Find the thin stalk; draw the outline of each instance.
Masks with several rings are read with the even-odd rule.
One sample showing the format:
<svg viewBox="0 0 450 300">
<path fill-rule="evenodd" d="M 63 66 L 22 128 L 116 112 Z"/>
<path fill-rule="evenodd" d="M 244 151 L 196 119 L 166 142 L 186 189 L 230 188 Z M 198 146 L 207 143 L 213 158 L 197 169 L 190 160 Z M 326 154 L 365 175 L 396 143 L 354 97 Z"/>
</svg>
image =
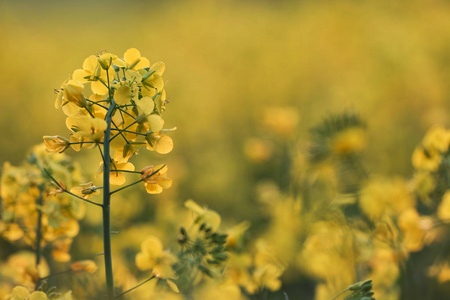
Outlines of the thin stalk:
<svg viewBox="0 0 450 300">
<path fill-rule="evenodd" d="M 42 217 L 43 196 L 43 192 L 44 188 L 41 184 L 39 187 L 39 197 L 37 198 L 36 203 L 38 210 L 38 215 L 36 231 L 36 269 L 39 270 L 39 266 L 41 258 L 42 251 L 41 247 L 42 231 Z M 38 274 L 38 278 L 37 282 L 41 281 L 40 280 L 39 275 L 39 271 Z M 36 289 L 38 287 L 37 283 L 36 285 Z"/>
<path fill-rule="evenodd" d="M 102 204 L 97 203 L 84 198 L 72 193 L 68 190 L 55 179 L 44 167 L 44 172 L 49 176 L 51 180 L 56 186 L 60 188 L 60 191 L 64 192 L 78 199 L 94 205 L 99 206 L 100 206 L 101 208 Z"/>
<path fill-rule="evenodd" d="M 122 131 L 127 129 L 136 123 L 138 122 L 136 121 L 133 122 L 129 125 L 125 127 Z M 109 141 L 111 142 L 111 141 L 119 135 L 120 135 L 120 131 L 117 135 L 116 133 L 113 137 L 111 137 Z"/>
<path fill-rule="evenodd" d="M 111 195 L 115 193 L 125 189 L 129 187 L 139 183 L 143 181 L 148 178 L 149 178 L 155 174 L 156 174 L 166 166 L 167 165 L 163 165 L 162 167 L 155 171 L 150 174 L 144 178 L 142 178 L 139 180 L 127 185 L 123 187 L 118 189 L 111 192 L 110 193 Z"/>
<path fill-rule="evenodd" d="M 126 130 L 119 130 L 121 129 L 112 128 L 111 130 L 123 132 L 130 133 L 138 135 L 146 136 L 146 134 L 132 131 Z"/>
<path fill-rule="evenodd" d="M 109 77 L 108 70 L 106 70 L 107 74 L 109 95 L 111 102 L 106 115 L 106 119 L 107 127 L 104 136 L 104 144 L 103 142 L 104 149 L 103 153 L 105 158 L 103 166 L 103 204 L 102 208 L 103 220 L 103 235 L 104 255 L 105 271 L 107 295 L 107 300 L 112 300 L 115 298 L 112 260 L 111 237 L 110 208 L 110 200 L 111 196 L 110 189 L 110 141 L 112 117 L 113 112 L 116 104 L 115 103 L 111 96 L 111 91 L 109 87 Z"/>
<path fill-rule="evenodd" d="M 142 173 L 141 171 L 137 171 L 123 170 L 111 170 L 111 172 L 122 172 L 129 173 L 142 174 Z"/>
<path fill-rule="evenodd" d="M 116 296 L 115 298 L 117 298 L 121 297 L 126 294 L 141 286 L 151 280 L 155 278 L 155 276 L 153 276 L 149 278 L 143 282 L 128 290 Z"/>
</svg>

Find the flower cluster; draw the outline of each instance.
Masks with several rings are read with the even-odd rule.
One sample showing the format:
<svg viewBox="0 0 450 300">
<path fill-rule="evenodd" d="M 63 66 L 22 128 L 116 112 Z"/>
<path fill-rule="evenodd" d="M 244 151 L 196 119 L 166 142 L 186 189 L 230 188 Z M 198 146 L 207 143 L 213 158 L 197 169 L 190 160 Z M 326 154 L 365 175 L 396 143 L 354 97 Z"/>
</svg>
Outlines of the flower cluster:
<svg viewBox="0 0 450 300">
<path fill-rule="evenodd" d="M 52 247 L 53 258 L 58 261 L 70 261 L 69 251 L 72 240 L 79 232 L 79 226 L 78 221 L 83 218 L 86 210 L 85 204 L 67 194 L 55 190 L 43 168 L 48 172 L 61 179 L 65 184 L 78 185 L 82 180 L 79 166 L 73 162 L 66 156 L 46 152 L 43 145 L 34 148 L 29 157 L 28 161 L 18 168 L 6 162 L 3 168 L 3 173 L 1 178 L 2 216 L 0 223 L 0 234 L 5 238 L 11 241 L 17 241 L 21 239 L 31 246 L 36 248 L 38 219 L 41 214 L 40 232 L 42 236 L 40 240 L 41 248 L 50 243 Z"/>
<path fill-rule="evenodd" d="M 140 147 L 145 146 L 149 150 L 164 154 L 171 152 L 173 148 L 173 141 L 167 134 L 177 128 L 164 129 L 164 121 L 162 115 L 166 108 L 167 101 L 162 76 L 165 70 L 165 65 L 162 61 L 151 64 L 147 58 L 141 56 L 140 52 L 134 48 L 129 48 L 122 57 L 104 51 L 96 55 L 92 55 L 86 58 L 81 68 L 74 71 L 71 78 L 64 81 L 59 89 L 55 90 L 57 94 L 55 104 L 56 108 L 61 108 L 67 117 L 66 124 L 71 132 L 69 138 L 58 136 L 44 136 L 44 141 L 48 151 L 61 153 L 71 147 L 76 151 L 86 148 L 98 148 L 107 141 L 111 148 L 111 158 L 102 158 L 98 174 L 102 173 L 105 159 L 110 159 L 111 168 L 110 181 L 112 185 L 123 185 L 127 179 L 122 173 L 128 172 L 144 174 L 150 167 L 145 168 L 142 172 L 137 172 L 130 160 L 131 156 L 136 153 Z M 144 179 L 148 193 L 160 193 L 162 189 L 170 186 L 168 178 L 161 186 L 153 183 L 156 174 L 151 180 L 148 175 Z M 84 195 L 88 195 L 89 190 L 84 189 Z M 108 117 L 112 127 L 108 128 Z M 104 136 L 107 131 L 109 136 Z M 164 173 L 168 170 L 165 166 Z"/>
</svg>

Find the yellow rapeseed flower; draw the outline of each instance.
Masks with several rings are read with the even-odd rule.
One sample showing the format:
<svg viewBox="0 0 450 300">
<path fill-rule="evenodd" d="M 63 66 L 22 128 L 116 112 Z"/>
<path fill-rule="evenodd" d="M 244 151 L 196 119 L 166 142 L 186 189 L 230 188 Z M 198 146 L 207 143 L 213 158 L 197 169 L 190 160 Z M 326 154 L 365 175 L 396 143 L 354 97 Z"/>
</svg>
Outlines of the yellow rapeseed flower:
<svg viewBox="0 0 450 300">
<path fill-rule="evenodd" d="M 440 153 L 435 149 L 426 149 L 422 146 L 417 146 L 414 151 L 412 157 L 412 163 L 415 169 L 421 169 L 431 171 L 436 171 L 438 168 L 442 160 L 442 157 Z"/>
<path fill-rule="evenodd" d="M 349 128 L 339 133 L 333 137 L 331 147 L 332 151 L 336 154 L 341 155 L 355 154 L 360 152 L 366 148 L 367 142 L 366 132 L 361 128 Z"/>
<path fill-rule="evenodd" d="M 185 203 L 185 207 L 187 208 L 196 214 L 196 223 L 200 224 L 205 224 L 205 228 L 210 228 L 214 233 L 219 227 L 221 222 L 221 218 L 219 214 L 218 213 L 214 211 L 200 206 L 192 200 L 187 200 Z"/>
<path fill-rule="evenodd" d="M 442 200 L 438 207 L 437 211 L 437 215 L 439 219 L 444 220 L 450 220 L 450 190 L 447 190 L 444 195 L 443 194 Z"/>
<path fill-rule="evenodd" d="M 43 137 L 45 146 L 48 151 L 61 153 L 65 151 L 70 145 L 70 141 L 65 138 L 57 135 L 55 136 L 45 136 Z"/>
<path fill-rule="evenodd" d="M 104 132 L 107 128 L 107 124 L 105 120 L 98 118 L 92 118 L 88 116 L 81 116 L 72 118 L 72 125 L 71 130 L 74 130 L 73 136 L 76 138 L 86 138 L 91 141 L 98 143 L 102 142 L 104 134 Z"/>
<path fill-rule="evenodd" d="M 124 60 L 127 65 L 128 68 L 133 70 L 137 70 L 146 68 L 150 67 L 150 63 L 148 59 L 144 57 L 142 57 L 140 51 L 135 48 L 129 48 L 124 54 Z"/>
<path fill-rule="evenodd" d="M 410 208 L 401 213 L 398 219 L 398 225 L 404 234 L 403 244 L 408 251 L 412 252 L 419 251 L 423 248 L 425 232 L 421 226 L 421 218 L 417 211 L 413 208 Z"/>
<path fill-rule="evenodd" d="M 161 193 L 164 189 L 169 189 L 172 185 L 172 180 L 166 176 L 168 169 L 166 165 L 159 165 L 154 167 L 150 165 L 141 170 L 142 175 L 141 176 L 144 181 L 146 189 L 149 194 L 157 194 Z"/>
<path fill-rule="evenodd" d="M 139 269 L 144 271 L 148 270 L 152 270 L 152 274 L 157 277 L 163 279 L 173 278 L 175 274 L 171 266 L 176 262 L 176 257 L 167 251 L 163 251 L 163 246 L 161 242 L 158 238 L 153 236 L 150 236 L 145 239 L 141 245 L 141 251 L 136 256 L 136 265 Z"/>
<path fill-rule="evenodd" d="M 78 69 L 74 71 L 72 75 L 73 79 L 83 83 L 87 82 L 91 82 L 91 89 L 93 93 L 100 95 L 106 95 L 108 92 L 108 88 L 99 80 L 100 78 L 103 82 L 107 82 L 108 80 L 106 72 L 102 67 L 98 61 L 97 57 L 91 54 L 83 63 L 83 69 Z M 110 79 L 112 79 L 114 75 L 114 72 L 109 72 Z"/>
</svg>

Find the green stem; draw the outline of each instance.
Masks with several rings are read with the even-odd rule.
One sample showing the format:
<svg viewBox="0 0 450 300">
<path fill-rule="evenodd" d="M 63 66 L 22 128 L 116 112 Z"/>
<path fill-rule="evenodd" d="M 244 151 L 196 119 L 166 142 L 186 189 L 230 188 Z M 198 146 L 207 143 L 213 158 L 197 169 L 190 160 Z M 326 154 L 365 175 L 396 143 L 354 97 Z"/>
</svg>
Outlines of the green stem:
<svg viewBox="0 0 450 300">
<path fill-rule="evenodd" d="M 331 300 L 335 300 L 337 299 L 343 294 L 348 291 L 349 291 L 348 287 L 347 289 L 345 289 L 340 292 L 331 299 Z"/>
<path fill-rule="evenodd" d="M 128 129 L 130 127 L 136 123 L 138 122 L 136 121 L 134 121 L 134 122 L 127 126 L 122 130 L 121 131 Z M 120 135 L 120 131 L 119 133 L 114 135 L 114 136 L 110 138 L 109 142 L 110 142 L 115 138 Z"/>
<path fill-rule="evenodd" d="M 38 211 L 38 215 L 36 233 L 36 269 L 39 270 L 39 266 L 41 258 L 42 250 L 41 250 L 42 228 L 42 222 L 43 200 L 43 194 L 44 188 L 41 184 L 39 187 L 39 196 L 36 201 L 36 203 Z M 38 283 L 40 280 L 39 275 L 39 271 L 38 274 Z M 36 285 L 36 289 L 38 287 L 37 283 Z"/>
<path fill-rule="evenodd" d="M 143 282 L 132 288 L 116 296 L 116 298 L 122 297 L 124 295 L 130 292 L 146 283 L 151 280 L 155 278 L 155 276 L 153 276 L 149 278 Z"/>
<path fill-rule="evenodd" d="M 110 141 L 112 117 L 113 112 L 116 104 L 115 103 L 111 96 L 111 91 L 109 88 L 109 75 L 107 69 L 108 85 L 109 94 L 111 101 L 106 117 L 107 128 L 106 128 L 104 136 L 104 144 L 103 142 L 104 149 L 103 153 L 105 158 L 103 166 L 103 204 L 102 208 L 103 218 L 103 235 L 104 255 L 105 271 L 107 295 L 108 300 L 114 300 L 114 285 L 112 259 L 111 238 L 110 206 L 110 200 L 111 196 L 110 189 L 110 158 Z"/>
<path fill-rule="evenodd" d="M 137 171 L 121 170 L 110 170 L 113 172 L 124 172 L 129 173 L 142 174 L 142 173 L 141 171 Z"/>
</svg>

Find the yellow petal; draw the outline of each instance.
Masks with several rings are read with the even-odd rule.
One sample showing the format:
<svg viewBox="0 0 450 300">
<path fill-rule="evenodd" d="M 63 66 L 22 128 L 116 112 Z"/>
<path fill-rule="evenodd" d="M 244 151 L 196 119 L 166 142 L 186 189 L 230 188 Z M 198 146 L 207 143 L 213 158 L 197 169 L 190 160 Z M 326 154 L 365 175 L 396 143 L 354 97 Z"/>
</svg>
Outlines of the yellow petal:
<svg viewBox="0 0 450 300">
<path fill-rule="evenodd" d="M 163 246 L 161 242 L 157 237 L 153 236 L 149 236 L 142 242 L 141 246 L 141 250 L 145 253 L 151 257 L 155 258 L 159 256 L 163 251 Z"/>
<path fill-rule="evenodd" d="M 147 270 L 152 269 L 155 264 L 155 261 L 150 259 L 147 255 L 141 252 L 137 254 L 135 259 L 135 263 L 138 268 L 143 271 Z"/>
<path fill-rule="evenodd" d="M 124 105 L 130 102 L 131 100 L 131 88 L 128 86 L 121 86 L 115 91 L 114 95 L 114 99 L 116 103 L 120 105 Z"/>
<path fill-rule="evenodd" d="M 173 148 L 173 141 L 169 136 L 163 135 L 162 135 L 160 139 L 157 142 L 155 146 L 155 150 L 159 153 L 162 154 L 166 154 L 171 152 Z"/>
<path fill-rule="evenodd" d="M 91 89 L 93 93 L 100 95 L 104 95 L 108 94 L 108 88 L 105 86 L 99 81 L 92 81 L 91 84 Z"/>
<path fill-rule="evenodd" d="M 47 295 L 44 292 L 38 291 L 34 292 L 33 292 L 30 297 L 29 300 L 46 300 L 48 299 Z"/>
<path fill-rule="evenodd" d="M 52 251 L 52 255 L 54 259 L 55 260 L 59 262 L 66 262 L 70 261 L 71 257 L 71 255 L 65 251 L 56 249 Z"/>
<path fill-rule="evenodd" d="M 158 132 L 162 129 L 164 124 L 164 120 L 160 116 L 156 114 L 151 114 L 153 115 L 148 116 L 147 119 L 151 129 L 154 132 Z"/>
<path fill-rule="evenodd" d="M 150 66 L 150 63 L 148 59 L 144 57 L 141 57 L 139 63 L 133 68 L 136 70 L 147 68 Z"/>
<path fill-rule="evenodd" d="M 30 295 L 28 290 L 24 287 L 20 286 L 17 286 L 13 288 L 11 295 L 12 299 L 27 299 L 29 296 Z"/>
<path fill-rule="evenodd" d="M 162 62 L 157 62 L 152 65 L 150 69 L 156 72 L 154 73 L 157 74 L 161 76 L 164 73 L 165 69 L 165 64 Z"/>
<path fill-rule="evenodd" d="M 125 62 L 129 65 L 131 65 L 137 61 L 141 56 L 140 52 L 135 48 L 129 48 L 124 54 L 124 58 Z"/>
<path fill-rule="evenodd" d="M 167 189 L 171 187 L 172 185 L 172 179 L 166 178 L 159 178 L 158 177 L 157 182 L 163 189 Z"/>
<path fill-rule="evenodd" d="M 162 193 L 163 189 L 161 186 L 155 183 L 145 183 L 146 189 L 146 191 L 150 194 L 158 194 Z"/>
<path fill-rule="evenodd" d="M 85 60 L 83 63 L 83 69 L 91 73 L 92 74 L 95 70 L 98 64 L 97 57 L 93 55 L 92 55 L 85 59 Z"/>
<path fill-rule="evenodd" d="M 80 69 L 78 69 L 73 72 L 72 77 L 73 79 L 83 83 L 88 82 L 88 80 L 84 78 L 91 75 L 86 70 Z"/>
<path fill-rule="evenodd" d="M 136 104 L 138 108 L 140 113 L 144 115 L 148 115 L 152 113 L 154 109 L 154 101 L 149 97 L 143 97 L 143 98 L 136 102 Z"/>
<path fill-rule="evenodd" d="M 110 178 L 110 184 L 113 185 L 121 185 L 125 183 L 126 182 L 126 178 L 125 177 L 121 172 L 117 172 L 111 171 Z"/>
</svg>

